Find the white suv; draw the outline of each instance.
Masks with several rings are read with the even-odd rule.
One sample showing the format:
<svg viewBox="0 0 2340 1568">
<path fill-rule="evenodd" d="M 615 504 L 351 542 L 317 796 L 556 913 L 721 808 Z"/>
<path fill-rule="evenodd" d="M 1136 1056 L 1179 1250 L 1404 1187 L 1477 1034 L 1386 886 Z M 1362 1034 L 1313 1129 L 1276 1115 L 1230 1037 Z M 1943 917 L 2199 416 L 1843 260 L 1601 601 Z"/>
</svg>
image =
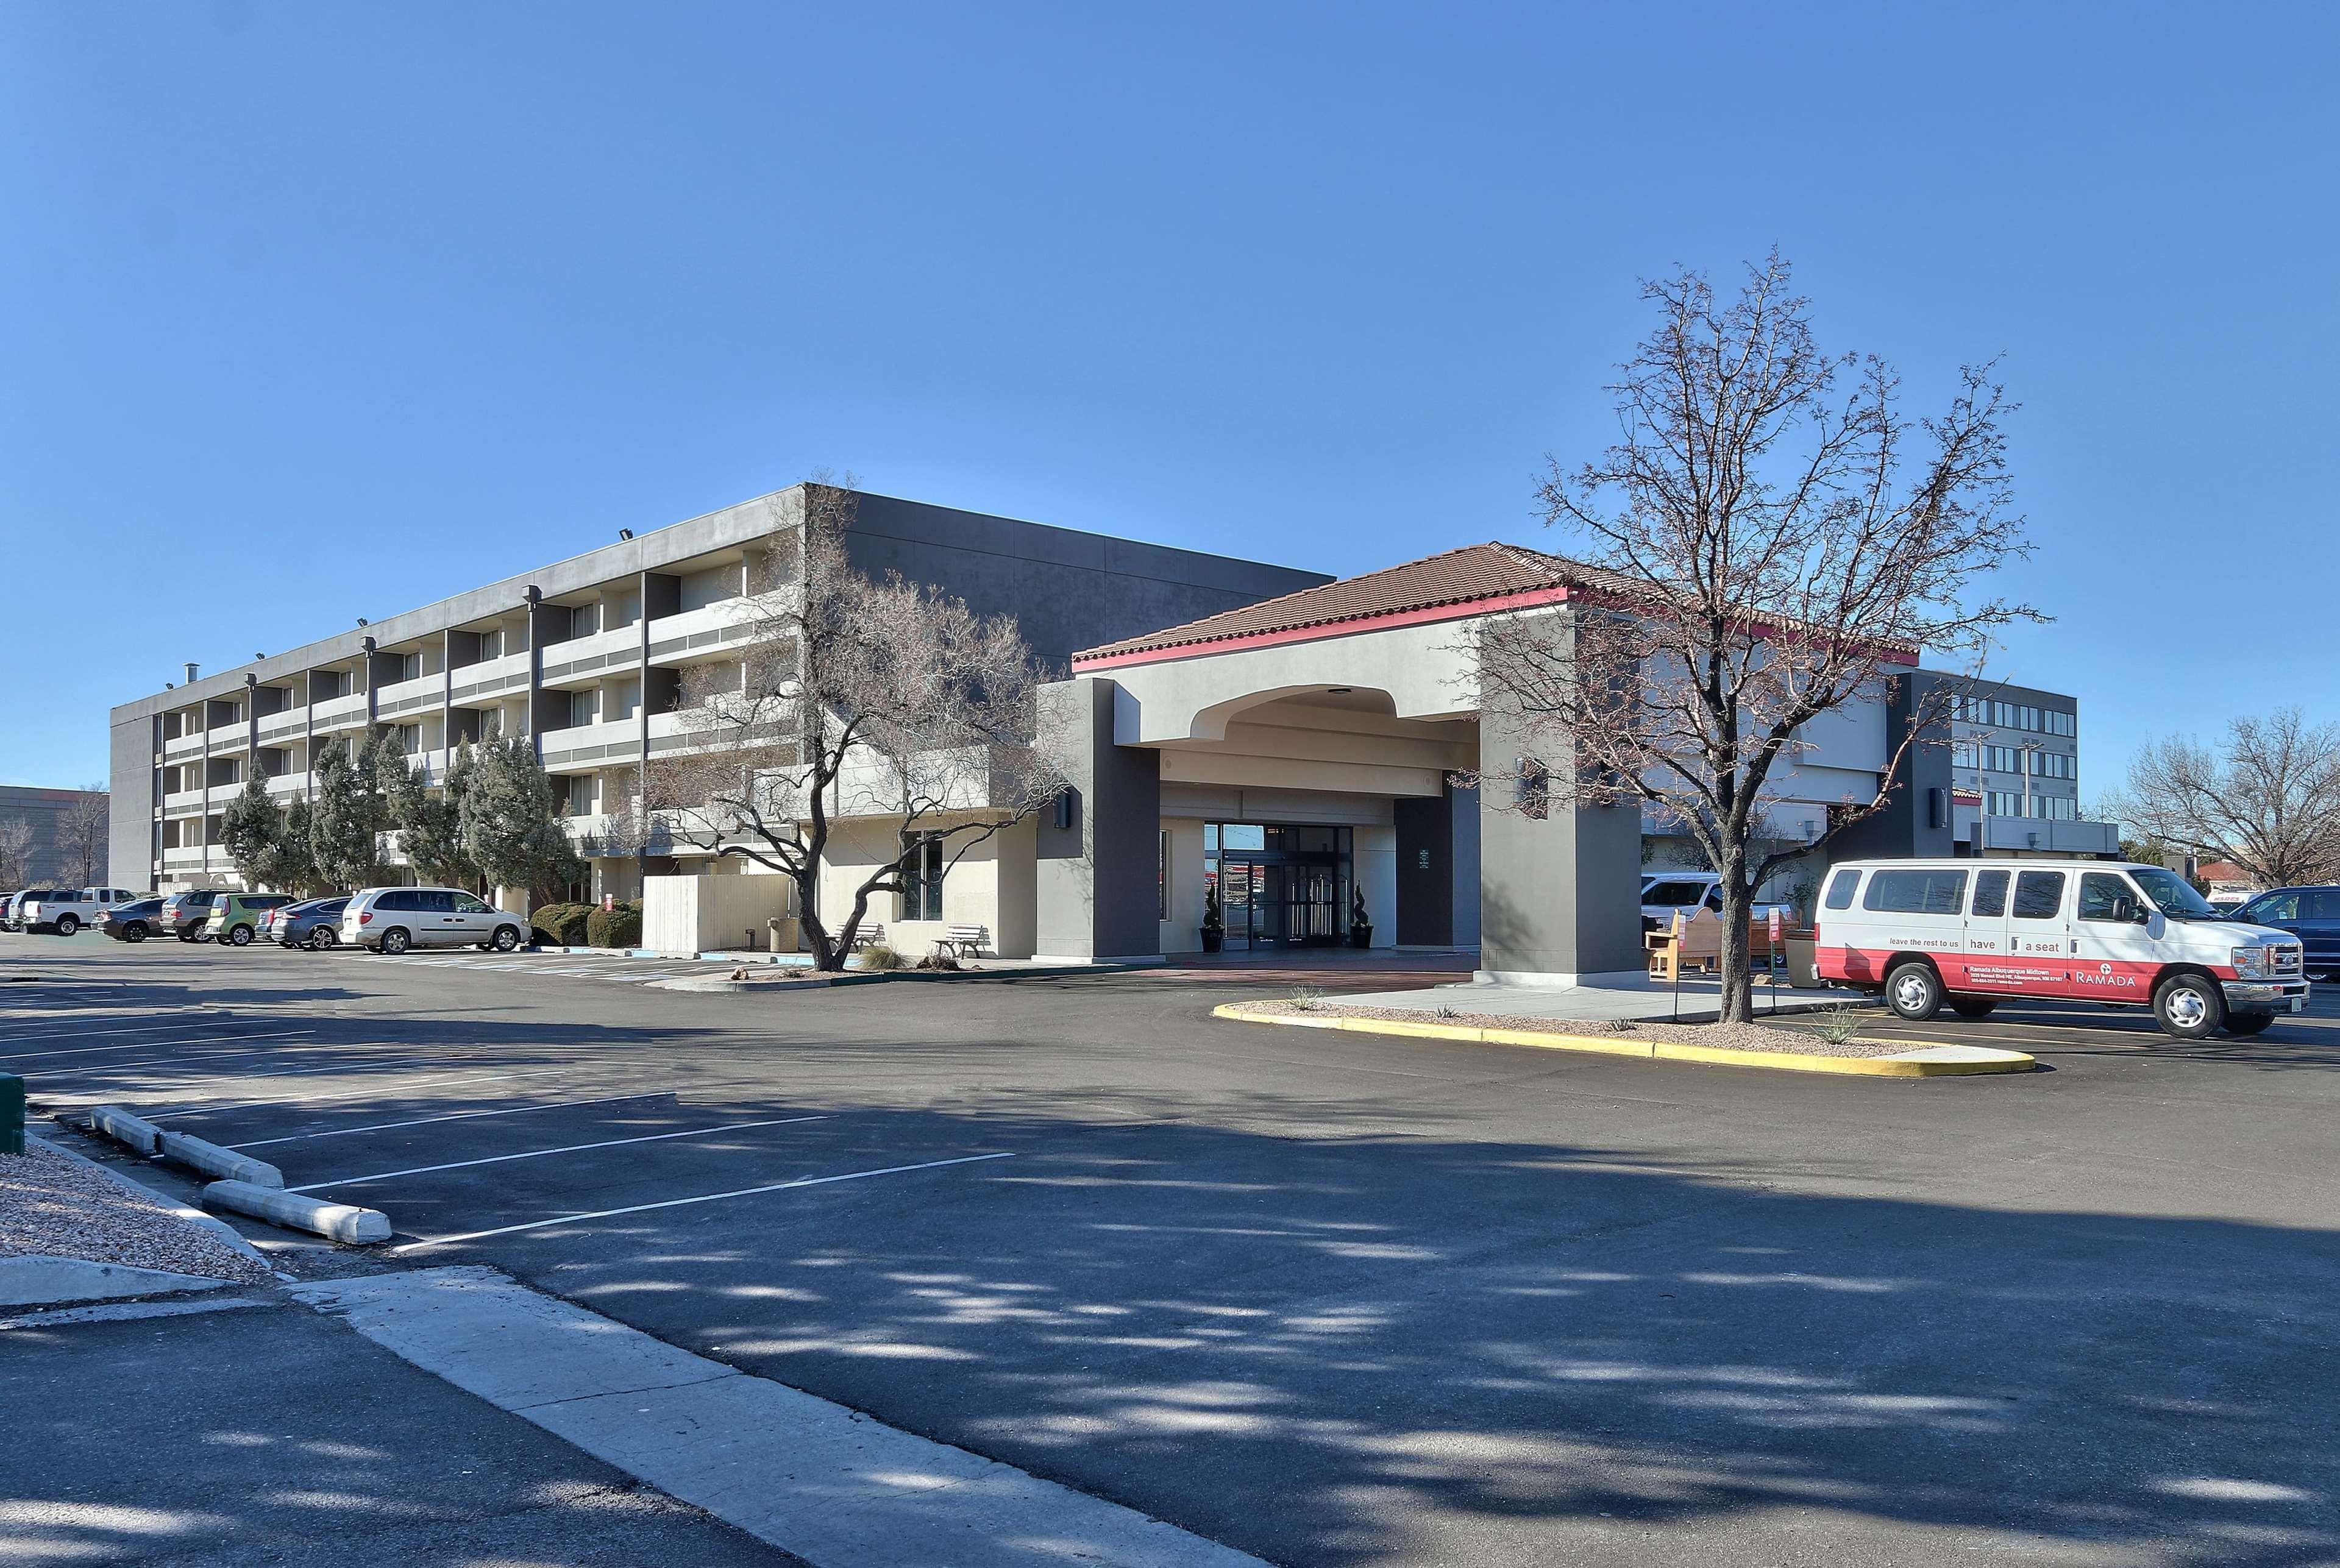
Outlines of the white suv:
<svg viewBox="0 0 2340 1568">
<path fill-rule="evenodd" d="M 95 924 L 101 913 L 146 896 L 125 890 L 105 887 L 89 887 L 78 889 L 43 890 L 37 896 L 28 898 L 15 916 L 25 931 L 55 930 L 58 934 L 71 936 L 85 926 Z"/>
<path fill-rule="evenodd" d="M 503 952 L 514 951 L 527 940 L 528 926 L 525 919 L 495 909 L 471 893 L 459 889 L 418 887 L 374 887 L 361 890 L 351 897 L 342 913 L 339 933 L 345 943 L 394 956 L 412 949 L 474 945 Z"/>
</svg>

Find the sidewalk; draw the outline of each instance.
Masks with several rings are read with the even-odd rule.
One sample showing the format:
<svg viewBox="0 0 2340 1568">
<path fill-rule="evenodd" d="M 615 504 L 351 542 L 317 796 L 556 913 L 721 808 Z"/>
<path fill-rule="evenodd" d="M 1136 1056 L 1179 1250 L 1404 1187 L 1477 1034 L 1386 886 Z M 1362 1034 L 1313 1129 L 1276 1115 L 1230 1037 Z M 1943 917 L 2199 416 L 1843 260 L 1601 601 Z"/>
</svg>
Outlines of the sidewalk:
<svg viewBox="0 0 2340 1568">
<path fill-rule="evenodd" d="M 1685 1022 L 1710 1021 L 1719 1016 L 1722 989 L 1718 979 L 1692 975 L 1677 986 L 1647 979 L 1566 988 L 1498 985 L 1472 982 L 1388 991 L 1343 994 L 1344 1004 L 1418 1011 L 1433 1020 L 1443 1008 L 1458 1012 L 1578 1022 L 1680 1020 Z M 1754 1008 L 1758 1017 L 1839 1007 L 1867 1005 L 1857 993 L 1839 990 L 1801 991 L 1760 983 L 1754 986 Z"/>
</svg>

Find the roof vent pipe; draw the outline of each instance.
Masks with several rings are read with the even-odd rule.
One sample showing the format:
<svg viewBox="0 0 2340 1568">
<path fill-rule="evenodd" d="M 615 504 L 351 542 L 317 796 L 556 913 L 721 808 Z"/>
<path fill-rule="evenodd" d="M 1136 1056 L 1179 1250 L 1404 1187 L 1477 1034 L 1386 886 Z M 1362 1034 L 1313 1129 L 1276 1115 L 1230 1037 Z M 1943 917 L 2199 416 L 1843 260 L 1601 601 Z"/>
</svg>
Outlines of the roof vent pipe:
<svg viewBox="0 0 2340 1568">
<path fill-rule="evenodd" d="M 199 666 L 193 662 L 187 662 L 184 666 L 185 684 L 192 685 L 197 681 L 199 675 Z"/>
</svg>

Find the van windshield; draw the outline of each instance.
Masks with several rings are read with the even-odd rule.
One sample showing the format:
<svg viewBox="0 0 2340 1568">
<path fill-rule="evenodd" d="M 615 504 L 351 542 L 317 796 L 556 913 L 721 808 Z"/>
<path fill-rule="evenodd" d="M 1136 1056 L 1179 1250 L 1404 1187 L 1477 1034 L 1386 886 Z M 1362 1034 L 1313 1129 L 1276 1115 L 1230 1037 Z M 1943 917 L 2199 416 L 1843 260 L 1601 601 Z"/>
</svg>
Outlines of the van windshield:
<svg viewBox="0 0 2340 1568">
<path fill-rule="evenodd" d="M 2223 921 L 2229 918 L 2226 912 L 2212 905 L 2185 880 L 2165 867 L 2134 866 L 2127 869 L 2130 876 L 2166 917 L 2181 920 Z"/>
</svg>

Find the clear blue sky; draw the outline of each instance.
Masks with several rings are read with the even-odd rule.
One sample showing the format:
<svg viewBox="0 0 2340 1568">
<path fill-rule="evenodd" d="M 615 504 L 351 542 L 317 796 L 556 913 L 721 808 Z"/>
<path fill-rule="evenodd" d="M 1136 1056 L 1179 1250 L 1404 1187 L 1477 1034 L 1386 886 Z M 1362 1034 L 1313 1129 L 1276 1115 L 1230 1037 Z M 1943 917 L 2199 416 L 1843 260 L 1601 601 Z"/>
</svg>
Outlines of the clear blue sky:
<svg viewBox="0 0 2340 1568">
<path fill-rule="evenodd" d="M 1959 362 L 1998 354 L 2019 399 L 2015 470 L 2040 551 L 2019 587 L 2059 618 L 2009 647 L 2002 672 L 2082 697 L 2085 795 L 2110 784 L 2138 738 L 2293 700 L 2340 717 L 2330 668 L 2340 314 L 2338 9 L 2329 6 L 1141 6 L 19 4 L 0 23 L 0 781 L 73 785 L 104 773 L 106 708 L 158 688 L 188 658 L 215 669 L 791 482 L 826 465 L 892 494 L 1346 573 L 1498 536 L 1559 548 L 1531 507 L 1542 455 L 1581 458 L 1609 433 L 1603 379 L 1646 325 L 1634 281 L 1681 262 L 1724 271 L 1777 242 L 1796 262 L 1829 344 L 1883 353 L 1930 404 Z"/>
</svg>

